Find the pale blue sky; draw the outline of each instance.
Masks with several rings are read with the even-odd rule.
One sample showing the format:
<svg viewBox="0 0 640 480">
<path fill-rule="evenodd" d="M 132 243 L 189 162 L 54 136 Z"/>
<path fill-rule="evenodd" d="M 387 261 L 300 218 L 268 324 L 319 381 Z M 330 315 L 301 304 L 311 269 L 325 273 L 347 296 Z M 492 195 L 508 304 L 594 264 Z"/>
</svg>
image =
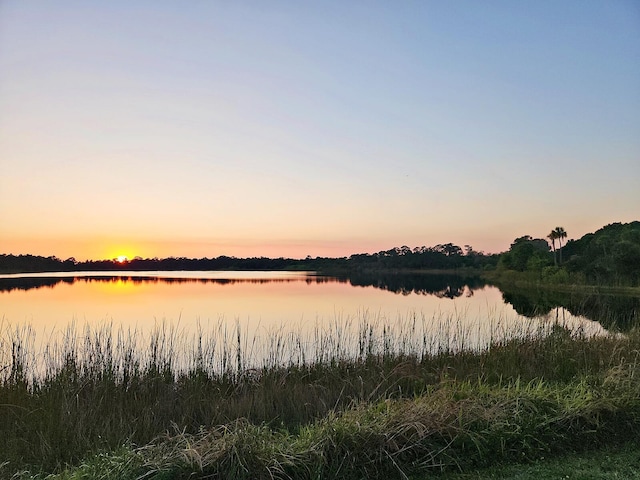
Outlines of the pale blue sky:
<svg viewBox="0 0 640 480">
<path fill-rule="evenodd" d="M 342 2 L 127 2 L 3 1 L 0 5 L 0 252 L 100 258 L 120 250 L 144 256 L 347 255 L 355 252 L 452 242 L 491 252 L 505 250 L 517 235 L 543 236 L 561 224 L 573 239 L 613 221 L 640 220 L 640 1 Z"/>
</svg>

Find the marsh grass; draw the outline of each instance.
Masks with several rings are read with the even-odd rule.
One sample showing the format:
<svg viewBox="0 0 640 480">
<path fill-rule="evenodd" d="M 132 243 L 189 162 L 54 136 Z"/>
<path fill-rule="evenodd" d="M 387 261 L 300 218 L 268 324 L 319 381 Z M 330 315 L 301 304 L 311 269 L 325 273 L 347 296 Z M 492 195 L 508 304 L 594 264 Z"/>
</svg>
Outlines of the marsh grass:
<svg viewBox="0 0 640 480">
<path fill-rule="evenodd" d="M 640 391 L 638 363 L 639 334 L 592 336 L 554 322 L 509 323 L 498 318 L 486 345 L 476 342 L 473 331 L 455 318 L 441 318 L 435 331 L 432 318 L 407 317 L 394 324 L 363 316 L 355 321 L 339 318 L 326 327 L 316 326 L 307 334 L 275 329 L 256 339 L 237 323 L 234 329 L 222 323 L 209 330 L 201 328 L 191 337 L 163 322 L 146 337 L 136 330 L 115 329 L 110 325 L 80 330 L 73 326 L 38 349 L 33 329 L 4 327 L 0 342 L 0 465 L 0 474 L 25 468 L 51 472 L 98 454 L 85 468 L 126 458 L 127 472 L 118 477 L 203 472 L 222 478 L 320 478 L 343 473 L 354 478 L 387 474 L 401 478 L 408 473 L 477 466 L 499 459 L 529 459 L 548 451 L 586 448 L 600 441 L 633 435 L 640 424 Z M 110 451 L 125 453 L 103 456 Z"/>
</svg>

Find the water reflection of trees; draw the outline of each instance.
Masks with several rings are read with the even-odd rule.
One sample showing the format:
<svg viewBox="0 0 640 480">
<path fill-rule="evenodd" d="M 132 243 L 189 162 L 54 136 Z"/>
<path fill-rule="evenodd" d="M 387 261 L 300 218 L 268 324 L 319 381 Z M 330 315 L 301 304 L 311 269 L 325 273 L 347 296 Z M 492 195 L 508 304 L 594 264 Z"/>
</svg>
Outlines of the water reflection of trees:
<svg viewBox="0 0 640 480">
<path fill-rule="evenodd" d="M 135 276 L 123 275 L 92 275 L 61 277 L 24 277 L 0 278 L 0 293 L 46 288 L 53 288 L 61 284 L 72 284 L 76 282 L 128 282 L 135 285 L 148 284 L 206 284 L 223 286 L 239 284 L 259 284 L 303 282 L 307 284 L 336 283 L 334 282 L 349 284 L 355 287 L 372 287 L 401 295 L 431 295 L 444 299 L 454 299 L 464 295 L 471 296 L 475 290 L 485 287 L 486 283 L 478 277 L 467 277 L 445 274 L 388 274 L 378 275 L 361 273 L 343 277 L 319 276 L 312 275 L 287 278 L 194 278 L 166 277 L 139 275 Z M 598 322 L 605 328 L 610 329 L 626 330 L 640 324 L 640 298 L 631 296 L 588 294 L 574 292 L 568 293 L 542 289 L 503 289 L 502 293 L 503 301 L 513 306 L 518 314 L 529 317 L 545 316 L 557 308 L 564 308 L 573 315 L 582 316 Z"/>
<path fill-rule="evenodd" d="M 442 298 L 454 299 L 463 295 L 471 296 L 476 289 L 483 288 L 486 284 L 483 280 L 477 277 L 466 277 L 444 274 L 399 274 L 377 275 L 355 274 L 349 276 L 348 279 L 351 285 L 362 287 L 371 286 L 398 294 L 405 295 L 415 294 L 424 295 L 432 295 Z"/>
<path fill-rule="evenodd" d="M 112 283 L 127 282 L 135 285 L 150 284 L 210 284 L 221 285 L 246 284 L 286 283 L 297 282 L 304 282 L 308 284 L 332 282 L 347 282 L 347 280 L 328 277 L 313 276 L 289 278 L 180 278 L 149 276 L 104 275 L 96 276 L 90 275 L 88 276 L 50 277 L 32 277 L 0 278 L 0 292 L 10 292 L 16 290 L 27 290 L 45 288 L 53 288 L 61 283 L 72 284 L 77 282 L 92 283 Z"/>
<path fill-rule="evenodd" d="M 517 313 L 529 317 L 533 317 L 545 315 L 560 307 L 565 309 L 573 315 L 585 317 L 598 322 L 606 329 L 628 330 L 640 324 L 640 298 L 626 295 L 608 295 L 592 293 L 561 292 L 539 289 L 515 289 L 502 291 L 503 300 L 513 306 Z"/>
<path fill-rule="evenodd" d="M 471 296 L 474 290 L 485 286 L 485 282 L 475 277 L 463 277 L 452 275 L 430 275 L 422 274 L 400 275 L 372 275 L 360 274 L 347 277 L 313 276 L 285 278 L 187 278 L 173 277 L 112 275 L 90 275 L 63 277 L 29 277 L 0 279 L 0 292 L 9 292 L 13 290 L 26 290 L 44 288 L 52 288 L 61 283 L 72 284 L 76 282 L 95 283 L 105 283 L 126 282 L 134 285 L 149 284 L 208 284 L 221 286 L 239 284 L 259 284 L 303 282 L 307 284 L 336 283 L 347 283 L 356 287 L 372 287 L 403 295 L 417 294 L 422 295 L 432 295 L 445 299 L 453 299 L 464 295 Z"/>
<path fill-rule="evenodd" d="M 23 277 L 21 278 L 0 278 L 0 292 L 10 292 L 15 290 L 24 291 L 32 289 L 47 288 L 52 288 L 61 283 L 73 284 L 75 278 L 69 277 Z"/>
</svg>

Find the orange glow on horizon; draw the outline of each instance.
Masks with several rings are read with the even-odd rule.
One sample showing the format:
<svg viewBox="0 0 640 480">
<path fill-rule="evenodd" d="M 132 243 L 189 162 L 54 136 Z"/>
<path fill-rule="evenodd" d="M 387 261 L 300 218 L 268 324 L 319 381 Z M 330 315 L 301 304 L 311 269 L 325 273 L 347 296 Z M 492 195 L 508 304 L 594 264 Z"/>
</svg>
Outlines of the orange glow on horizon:
<svg viewBox="0 0 640 480">
<path fill-rule="evenodd" d="M 440 239 L 410 239 L 405 242 L 388 239 L 379 240 L 375 239 L 353 239 L 326 241 L 259 241 L 242 239 L 224 240 L 152 239 L 133 239 L 126 241 L 92 237 L 82 238 L 6 238 L 0 238 L 2 245 L 1 253 L 18 255 L 23 254 L 41 255 L 46 257 L 52 255 L 64 260 L 73 256 L 77 261 L 100 260 L 130 261 L 135 258 L 166 258 L 170 257 L 211 258 L 223 255 L 244 258 L 255 256 L 295 258 L 304 259 L 308 254 L 312 257 L 342 257 L 357 253 L 373 253 L 405 244 L 411 247 L 426 245 L 431 246 L 444 241 Z M 510 242 L 518 235 L 508 233 L 500 236 L 501 244 L 493 238 L 478 238 L 463 242 L 458 242 L 443 235 L 442 238 L 462 246 L 466 243 L 471 244 L 475 250 L 484 250 L 488 254 L 508 250 Z"/>
</svg>

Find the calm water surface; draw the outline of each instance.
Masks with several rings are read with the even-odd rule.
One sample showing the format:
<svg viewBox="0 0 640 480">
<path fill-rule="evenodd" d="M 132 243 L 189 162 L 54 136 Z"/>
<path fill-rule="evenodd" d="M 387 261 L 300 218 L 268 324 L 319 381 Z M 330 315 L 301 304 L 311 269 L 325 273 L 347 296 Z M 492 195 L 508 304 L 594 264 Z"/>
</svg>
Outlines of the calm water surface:
<svg viewBox="0 0 640 480">
<path fill-rule="evenodd" d="M 397 348 L 407 348 L 408 343 L 432 339 L 431 350 L 441 348 L 442 341 L 455 348 L 478 348 L 497 335 L 520 335 L 559 320 L 572 329 L 581 329 L 590 334 L 605 333 L 600 324 L 557 307 L 542 316 L 528 318 L 518 314 L 511 305 L 504 301 L 502 292 L 495 287 L 443 277 L 414 276 L 401 281 L 392 276 L 385 279 L 343 279 L 293 272 L 74 272 L 68 273 L 0 276 L 0 320 L 4 338 L 21 328 L 30 327 L 40 348 L 73 325 L 79 332 L 87 325 L 97 329 L 106 325 L 114 329 L 134 330 L 143 336 L 163 325 L 171 328 L 184 338 L 215 332 L 234 338 L 237 328 L 241 329 L 243 340 L 255 352 L 254 356 L 269 355 L 269 338 L 294 332 L 317 349 L 320 336 L 327 333 L 343 342 L 338 347 L 346 353 L 355 349 L 363 330 L 391 336 Z"/>
</svg>

